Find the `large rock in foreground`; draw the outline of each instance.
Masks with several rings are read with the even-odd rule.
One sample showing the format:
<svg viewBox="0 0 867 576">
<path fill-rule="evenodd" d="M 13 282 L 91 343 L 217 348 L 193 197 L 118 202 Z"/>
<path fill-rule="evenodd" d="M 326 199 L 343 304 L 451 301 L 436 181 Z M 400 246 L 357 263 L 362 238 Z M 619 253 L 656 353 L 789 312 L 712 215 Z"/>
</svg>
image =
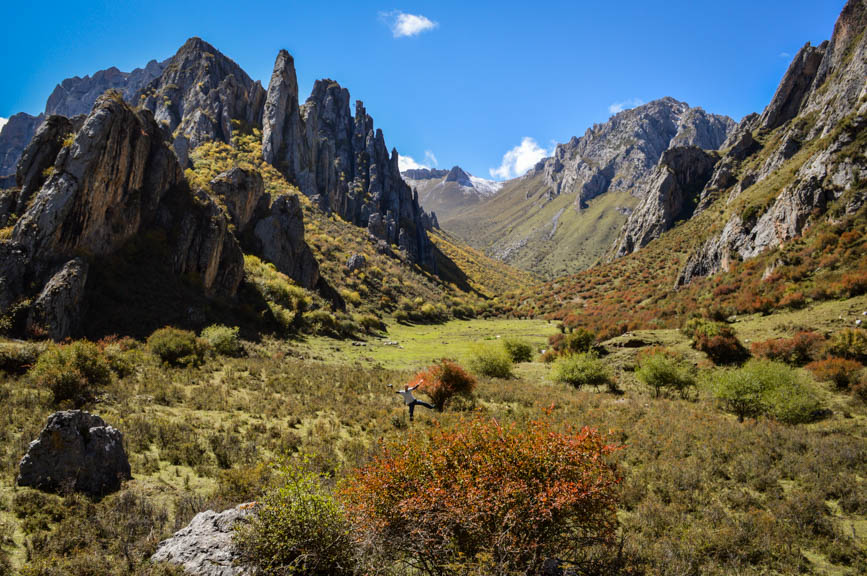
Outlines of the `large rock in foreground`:
<svg viewBox="0 0 867 576">
<path fill-rule="evenodd" d="M 189 574 L 196 576 L 245 576 L 254 574 L 251 567 L 240 564 L 241 557 L 234 547 L 232 540 L 235 523 L 253 513 L 251 504 L 247 504 L 218 513 L 210 510 L 197 514 L 188 526 L 177 532 L 170 538 L 160 543 L 156 553 L 150 558 L 154 562 L 165 562 L 181 566 Z"/>
<path fill-rule="evenodd" d="M 93 496 L 100 496 L 119 490 L 123 481 L 131 478 L 131 470 L 123 445 L 123 438 L 121 432 L 108 425 L 98 416 L 81 411 L 75 410 L 54 413 L 49 418 L 46 426 L 41 432 L 38 438 L 31 443 L 19 466 L 18 485 L 31 487 L 45 491 L 54 492 L 70 489 Z"/>
</svg>

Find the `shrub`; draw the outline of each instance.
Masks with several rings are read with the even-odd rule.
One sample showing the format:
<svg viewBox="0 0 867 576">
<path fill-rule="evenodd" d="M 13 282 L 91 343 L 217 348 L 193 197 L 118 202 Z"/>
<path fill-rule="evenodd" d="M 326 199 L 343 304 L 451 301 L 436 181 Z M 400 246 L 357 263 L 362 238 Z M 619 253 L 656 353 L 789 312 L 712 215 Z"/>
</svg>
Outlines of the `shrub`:
<svg viewBox="0 0 867 576">
<path fill-rule="evenodd" d="M 133 373 L 137 365 L 141 364 L 143 360 L 139 342 L 130 337 L 126 337 L 108 336 L 96 342 L 105 356 L 109 364 L 111 369 L 118 377 L 123 378 Z"/>
<path fill-rule="evenodd" d="M 39 355 L 39 348 L 35 345 L 28 343 L 4 342 L 0 344 L 0 372 L 17 375 L 26 373 L 35 363 Z"/>
<path fill-rule="evenodd" d="M 244 558 L 267 575 L 284 575 L 337 576 L 354 574 L 354 557 L 347 524 L 340 506 L 331 493 L 323 484 L 321 477 L 296 464 L 285 463 L 276 471 L 281 485 L 267 493 L 259 504 L 256 515 L 236 528 L 235 541 Z"/>
<path fill-rule="evenodd" d="M 51 390 L 54 403 L 70 400 L 79 405 L 92 398 L 95 392 L 111 383 L 111 368 L 97 345 L 86 341 L 76 341 L 71 343 L 51 347 L 40 355 L 30 374 L 37 385 Z"/>
<path fill-rule="evenodd" d="M 172 366 L 197 366 L 202 363 L 207 346 L 205 342 L 197 338 L 193 332 L 172 327 L 155 330 L 147 340 L 147 345 L 151 352 L 161 359 L 163 363 Z"/>
<path fill-rule="evenodd" d="M 458 364 L 447 359 L 443 359 L 417 375 L 413 381 L 417 382 L 422 381 L 419 389 L 430 397 L 436 408 L 442 411 L 447 401 L 456 395 L 469 395 L 473 390 L 476 384 L 476 380 Z"/>
<path fill-rule="evenodd" d="M 820 403 L 796 370 L 784 364 L 767 360 L 754 360 L 747 363 L 744 367 L 723 372 L 717 376 L 714 388 L 715 396 L 724 403 L 727 408 L 738 416 L 739 421 L 765 413 L 770 415 L 782 422 L 793 424 L 807 422 L 816 418 L 821 408 Z"/>
<path fill-rule="evenodd" d="M 607 439 L 592 429 L 556 428 L 548 419 L 504 427 L 492 419 L 479 418 L 461 422 L 452 429 L 437 429 L 426 435 L 412 433 L 385 445 L 369 465 L 356 471 L 339 491 L 354 529 L 359 548 L 379 550 L 390 562 L 400 561 L 424 574 L 538 574 L 544 561 L 552 556 L 580 566 L 594 546 L 610 549 L 615 539 L 618 476 L 608 457 L 617 447 L 607 443 Z"/>
<path fill-rule="evenodd" d="M 748 357 L 748 353 L 737 338 L 731 327 L 724 323 L 701 318 L 693 318 L 686 323 L 682 330 L 688 336 L 692 339 L 692 346 L 697 350 L 705 353 L 716 364 L 727 364 L 740 363 Z"/>
<path fill-rule="evenodd" d="M 514 363 L 532 362 L 533 354 L 533 349 L 531 345 L 524 341 L 513 338 L 507 338 L 503 340 L 503 345 Z"/>
<path fill-rule="evenodd" d="M 867 361 L 867 332 L 863 329 L 854 329 L 848 328 L 833 334 L 826 348 L 827 355 L 859 361 L 863 363 Z"/>
<path fill-rule="evenodd" d="M 512 374 L 513 363 L 511 358 L 503 346 L 499 343 L 489 343 L 478 344 L 472 347 L 469 364 L 472 371 L 485 376 L 501 378 L 510 378 Z"/>
<path fill-rule="evenodd" d="M 569 355 L 558 358 L 555 362 L 552 369 L 552 376 L 554 380 L 571 385 L 578 390 L 583 386 L 592 386 L 596 388 L 600 386 L 612 387 L 614 380 L 606 365 L 594 353 L 589 352 L 585 353 Z"/>
<path fill-rule="evenodd" d="M 637 368 L 635 372 L 636 377 L 642 382 L 654 389 L 656 397 L 659 397 L 663 388 L 668 388 L 676 391 L 683 397 L 689 389 L 696 385 L 696 380 L 689 366 L 680 358 L 668 350 L 656 348 L 639 355 Z"/>
<path fill-rule="evenodd" d="M 824 382 L 833 382 L 838 389 L 848 389 L 859 381 L 859 376 L 863 369 L 862 365 L 856 361 L 843 358 L 827 358 L 827 359 L 816 361 L 809 364 L 807 368 L 813 375 L 816 380 Z"/>
<path fill-rule="evenodd" d="M 358 317 L 358 324 L 368 333 L 372 333 L 384 330 L 385 326 L 381 319 L 372 314 L 366 314 Z"/>
<path fill-rule="evenodd" d="M 751 345 L 751 353 L 757 357 L 784 362 L 791 365 L 800 366 L 806 364 L 817 356 L 820 345 L 824 339 L 821 334 L 814 332 L 799 332 L 791 338 L 779 338 L 756 342 Z"/>
<path fill-rule="evenodd" d="M 201 333 L 202 339 L 206 341 L 214 352 L 220 355 L 234 357 L 241 357 L 245 352 L 239 336 L 239 328 L 235 327 L 231 327 L 215 324 L 204 329 Z"/>
</svg>

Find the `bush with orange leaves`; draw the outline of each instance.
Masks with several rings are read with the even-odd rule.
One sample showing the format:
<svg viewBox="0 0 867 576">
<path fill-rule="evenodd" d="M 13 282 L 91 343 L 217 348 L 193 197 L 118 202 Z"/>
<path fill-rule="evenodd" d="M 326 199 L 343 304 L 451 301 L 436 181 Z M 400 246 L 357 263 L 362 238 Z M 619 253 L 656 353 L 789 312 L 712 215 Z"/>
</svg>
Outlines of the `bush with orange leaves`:
<svg viewBox="0 0 867 576">
<path fill-rule="evenodd" d="M 421 382 L 419 389 L 430 397 L 437 410 L 442 411 L 447 401 L 455 395 L 467 395 L 472 392 L 476 384 L 475 378 L 467 372 L 457 363 L 443 358 L 438 363 L 431 366 L 416 375 L 411 386 Z"/>
<path fill-rule="evenodd" d="M 617 490 L 620 478 L 608 456 L 620 448 L 592 428 L 556 427 L 549 417 L 523 425 L 502 426 L 495 420 L 479 416 L 448 429 L 437 429 L 425 435 L 413 434 L 384 445 L 369 465 L 356 471 L 342 486 L 340 494 L 361 550 L 377 551 L 384 560 L 386 570 L 400 564 L 413 573 L 433 575 L 468 573 L 491 574 L 538 573 L 545 562 L 554 559 L 576 567 L 613 561 L 613 547 L 615 543 Z"/>
</svg>

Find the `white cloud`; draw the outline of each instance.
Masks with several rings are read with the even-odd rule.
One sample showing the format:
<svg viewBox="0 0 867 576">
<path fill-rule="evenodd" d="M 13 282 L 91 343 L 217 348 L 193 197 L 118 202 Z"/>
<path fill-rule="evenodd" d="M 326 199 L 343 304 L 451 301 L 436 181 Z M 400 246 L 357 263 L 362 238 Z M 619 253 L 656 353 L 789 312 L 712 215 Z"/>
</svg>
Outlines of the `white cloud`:
<svg viewBox="0 0 867 576">
<path fill-rule="evenodd" d="M 4 127 L 8 120 L 9 119 L 0 117 L 0 131 Z"/>
<path fill-rule="evenodd" d="M 421 164 L 415 161 L 411 156 L 403 155 L 399 155 L 398 159 L 399 161 L 399 170 L 402 172 L 413 169 L 426 169 L 431 166 Z"/>
<path fill-rule="evenodd" d="M 519 145 L 506 152 L 503 157 L 502 162 L 499 168 L 489 170 L 491 176 L 495 178 L 506 179 L 517 177 L 522 175 L 535 165 L 538 161 L 550 155 L 550 152 L 541 147 L 532 137 L 524 137 Z"/>
<path fill-rule="evenodd" d="M 636 107 L 644 104 L 643 100 L 637 98 L 633 98 L 620 102 L 616 102 L 609 105 L 608 109 L 611 114 L 616 114 L 624 110 Z"/>
<path fill-rule="evenodd" d="M 790 53 L 783 51 L 784 52 L 780 52 L 778 56 L 782 59 L 789 60 L 793 57 L 792 56 Z"/>
<path fill-rule="evenodd" d="M 415 36 L 429 30 L 436 28 L 439 24 L 422 15 L 410 14 L 398 11 L 390 12 L 380 13 L 380 17 L 387 22 L 395 38 Z"/>
<path fill-rule="evenodd" d="M 437 158 L 434 153 L 430 150 L 426 150 L 425 153 L 425 161 L 435 167 L 438 166 L 438 162 Z"/>
</svg>

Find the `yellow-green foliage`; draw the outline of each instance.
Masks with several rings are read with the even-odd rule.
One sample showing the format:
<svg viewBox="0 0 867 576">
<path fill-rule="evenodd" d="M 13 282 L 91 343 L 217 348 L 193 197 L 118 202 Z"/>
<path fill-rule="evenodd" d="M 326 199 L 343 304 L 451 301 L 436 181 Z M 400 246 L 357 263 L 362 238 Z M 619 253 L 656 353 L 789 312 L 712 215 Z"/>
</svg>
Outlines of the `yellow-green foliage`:
<svg viewBox="0 0 867 576">
<path fill-rule="evenodd" d="M 295 323 L 297 318 L 309 308 L 312 302 L 311 295 L 284 274 L 278 271 L 273 264 L 264 262 L 254 255 L 244 255 L 245 280 L 255 288 L 266 302 L 271 312 L 283 329 L 287 329 Z"/>
<path fill-rule="evenodd" d="M 83 404 L 98 391 L 106 387 L 111 382 L 111 369 L 102 352 L 95 344 L 84 341 L 77 341 L 72 343 L 52 346 L 40 355 L 30 374 L 37 386 L 50 390 L 55 403 L 71 401 L 77 405 Z"/>
<path fill-rule="evenodd" d="M 469 362 L 470 369 L 477 374 L 485 376 L 500 378 L 510 378 L 513 374 L 513 362 L 511 357 L 504 346 L 499 342 L 482 342 L 471 347 L 471 356 Z"/>
</svg>

